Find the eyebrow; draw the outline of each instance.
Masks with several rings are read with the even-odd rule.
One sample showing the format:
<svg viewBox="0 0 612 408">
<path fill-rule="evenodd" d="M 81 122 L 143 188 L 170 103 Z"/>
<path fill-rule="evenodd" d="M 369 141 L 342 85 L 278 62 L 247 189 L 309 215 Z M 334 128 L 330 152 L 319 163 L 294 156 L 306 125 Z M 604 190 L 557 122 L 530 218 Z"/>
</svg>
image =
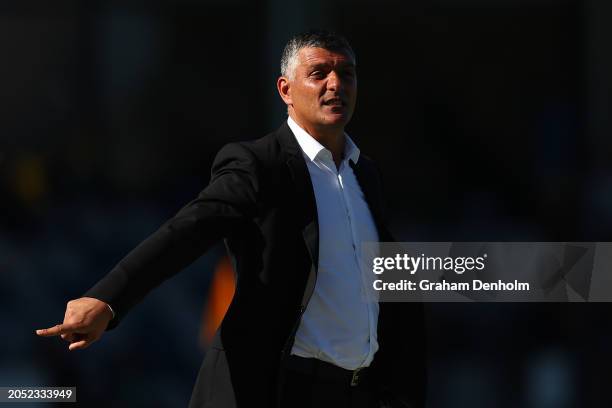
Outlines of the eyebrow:
<svg viewBox="0 0 612 408">
<path fill-rule="evenodd" d="M 307 66 L 309 70 L 316 69 L 328 68 L 332 65 L 331 64 L 325 63 L 316 63 L 312 65 Z M 355 63 L 349 62 L 345 62 L 347 63 L 342 63 L 338 64 L 338 68 L 346 68 L 355 69 L 356 67 Z"/>
</svg>

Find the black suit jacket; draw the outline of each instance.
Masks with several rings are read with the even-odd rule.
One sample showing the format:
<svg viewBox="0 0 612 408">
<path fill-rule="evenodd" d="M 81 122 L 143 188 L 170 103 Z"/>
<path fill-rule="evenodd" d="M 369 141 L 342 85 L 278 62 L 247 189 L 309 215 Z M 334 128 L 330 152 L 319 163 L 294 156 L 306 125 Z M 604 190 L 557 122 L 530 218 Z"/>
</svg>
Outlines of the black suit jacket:
<svg viewBox="0 0 612 408">
<path fill-rule="evenodd" d="M 290 350 L 302 314 L 314 289 L 318 263 L 318 230 L 317 209 L 311 179 L 299 146 L 286 122 L 275 132 L 255 141 L 229 144 L 219 151 L 213 164 L 210 184 L 193 200 L 124 258 L 114 269 L 84 295 L 108 302 L 117 314 L 108 327 L 114 328 L 125 314 L 151 290 L 195 260 L 219 239 L 224 238 L 237 275 L 236 292 L 211 348 L 205 358 L 196 381 L 190 405 L 194 408 L 275 407 L 280 362 Z M 424 333 L 422 306 L 417 304 L 381 303 L 378 328 L 379 348 L 371 367 L 385 398 L 393 395 L 396 406 L 422 407 L 425 392 Z M 393 240 L 384 225 L 379 175 L 373 163 L 362 154 L 353 169 L 368 203 L 382 241 Z"/>
</svg>

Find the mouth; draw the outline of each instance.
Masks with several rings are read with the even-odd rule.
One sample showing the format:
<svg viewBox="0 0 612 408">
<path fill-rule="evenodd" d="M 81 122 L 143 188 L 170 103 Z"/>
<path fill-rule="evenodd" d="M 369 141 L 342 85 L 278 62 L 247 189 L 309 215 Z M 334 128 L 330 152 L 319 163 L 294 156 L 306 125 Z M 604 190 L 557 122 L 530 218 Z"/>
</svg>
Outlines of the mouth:
<svg viewBox="0 0 612 408">
<path fill-rule="evenodd" d="M 323 105 L 325 106 L 338 107 L 343 107 L 345 106 L 345 102 L 340 98 L 334 97 L 336 98 L 330 98 L 326 100 L 323 101 Z"/>
</svg>

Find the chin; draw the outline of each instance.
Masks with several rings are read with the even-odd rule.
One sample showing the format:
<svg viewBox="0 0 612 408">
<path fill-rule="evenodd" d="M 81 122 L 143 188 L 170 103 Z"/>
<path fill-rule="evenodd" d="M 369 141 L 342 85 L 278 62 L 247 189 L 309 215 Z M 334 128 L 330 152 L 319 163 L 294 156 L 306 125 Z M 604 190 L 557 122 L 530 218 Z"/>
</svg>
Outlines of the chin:
<svg viewBox="0 0 612 408">
<path fill-rule="evenodd" d="M 341 126 L 342 126 L 346 125 L 349 121 L 350 117 L 344 114 L 339 114 L 337 115 L 327 115 L 324 120 L 324 123 L 328 125 Z"/>
</svg>

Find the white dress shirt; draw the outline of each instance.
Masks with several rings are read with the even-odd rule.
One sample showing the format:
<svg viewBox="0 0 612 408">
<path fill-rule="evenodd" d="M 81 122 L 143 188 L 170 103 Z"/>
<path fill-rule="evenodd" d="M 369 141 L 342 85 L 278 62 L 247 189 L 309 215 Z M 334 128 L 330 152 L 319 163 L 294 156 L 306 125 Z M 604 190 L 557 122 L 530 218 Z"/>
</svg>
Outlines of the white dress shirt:
<svg viewBox="0 0 612 408">
<path fill-rule="evenodd" d="M 317 208 L 319 229 L 319 261 L 317 278 L 313 294 L 302 317 L 291 353 L 303 357 L 319 359 L 349 370 L 369 366 L 378 348 L 376 332 L 379 308 L 377 301 L 368 301 L 369 288 L 362 270 L 365 270 L 360 252 L 362 242 L 379 242 L 378 233 L 367 203 L 349 162 L 357 163 L 360 152 L 352 140 L 346 135 L 344 158 L 337 169 L 331 153 L 289 117 L 288 124 L 303 152 L 313 185 Z"/>
</svg>

